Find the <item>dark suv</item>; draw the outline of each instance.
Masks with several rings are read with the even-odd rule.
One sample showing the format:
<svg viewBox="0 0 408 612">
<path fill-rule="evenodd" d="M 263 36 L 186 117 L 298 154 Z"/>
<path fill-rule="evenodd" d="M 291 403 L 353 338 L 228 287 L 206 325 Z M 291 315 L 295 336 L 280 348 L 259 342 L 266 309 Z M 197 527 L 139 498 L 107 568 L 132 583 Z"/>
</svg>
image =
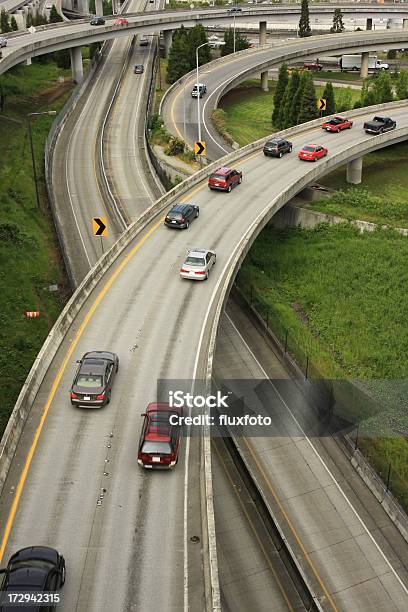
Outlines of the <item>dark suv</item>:
<svg viewBox="0 0 408 612">
<path fill-rule="evenodd" d="M 226 167 L 222 167 L 217 170 L 209 177 L 208 184 L 209 188 L 212 189 L 230 192 L 232 189 L 234 187 L 242 182 L 242 172 L 237 170 Z"/>
<path fill-rule="evenodd" d="M 292 150 L 292 142 L 282 139 L 272 139 L 274 140 L 267 141 L 264 146 L 263 150 L 264 156 L 272 156 L 281 158 L 284 153 L 290 153 Z"/>
<path fill-rule="evenodd" d="M 164 224 L 169 227 L 181 229 L 187 229 L 191 221 L 199 216 L 199 207 L 195 205 L 189 204 L 175 204 L 172 208 L 167 214 L 165 218 Z"/>
</svg>

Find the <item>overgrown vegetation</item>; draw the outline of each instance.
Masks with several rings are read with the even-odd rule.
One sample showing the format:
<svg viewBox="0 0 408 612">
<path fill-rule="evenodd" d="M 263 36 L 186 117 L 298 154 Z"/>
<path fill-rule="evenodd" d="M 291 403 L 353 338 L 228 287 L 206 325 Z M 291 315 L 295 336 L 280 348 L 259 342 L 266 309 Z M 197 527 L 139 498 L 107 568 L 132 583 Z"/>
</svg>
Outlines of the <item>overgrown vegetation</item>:
<svg viewBox="0 0 408 612">
<path fill-rule="evenodd" d="M 46 205 L 43 165 L 44 145 L 53 117 L 38 117 L 33 121 L 32 129 L 39 188 L 42 208 L 37 208 L 33 180 L 32 167 L 27 128 L 26 113 L 48 110 L 60 110 L 72 88 L 70 81 L 59 82 L 57 77 L 66 75 L 53 63 L 14 68 L 1 77 L 2 83 L 7 82 L 8 92 L 5 109 L 6 115 L 2 115 L 0 121 L 0 140 L 2 144 L 2 154 L 0 158 L 0 337 L 0 385 L 2 400 L 0 411 L 0 434 L 4 428 L 28 372 L 51 327 L 65 303 L 67 290 L 52 221 Z M 39 318 L 30 319 L 24 318 L 24 311 L 37 311 L 41 313 Z M 58 292 L 49 292 L 49 286 L 58 284 Z"/>
<path fill-rule="evenodd" d="M 352 186 L 346 182 L 346 174 L 344 165 L 320 180 L 323 185 L 337 190 L 332 197 L 323 199 L 309 204 L 308 206 L 314 209 L 331 214 L 339 215 L 349 219 L 360 219 L 376 223 L 397 227 L 408 227 L 408 175 L 406 168 L 408 149 L 407 143 L 401 143 L 378 151 L 364 157 L 364 161 L 361 186 Z"/>
</svg>

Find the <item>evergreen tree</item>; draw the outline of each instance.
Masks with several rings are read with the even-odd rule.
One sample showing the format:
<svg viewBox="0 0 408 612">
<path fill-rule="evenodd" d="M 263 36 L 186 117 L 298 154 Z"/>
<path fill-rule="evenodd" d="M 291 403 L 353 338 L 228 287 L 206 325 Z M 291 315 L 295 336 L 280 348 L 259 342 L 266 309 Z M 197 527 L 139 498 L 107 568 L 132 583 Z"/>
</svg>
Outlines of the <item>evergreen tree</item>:
<svg viewBox="0 0 408 612">
<path fill-rule="evenodd" d="M 71 65 L 71 62 L 69 49 L 63 49 L 59 50 L 54 53 L 54 57 L 58 67 L 64 69 L 69 69 Z"/>
<path fill-rule="evenodd" d="M 371 79 L 364 79 L 362 87 L 360 101 L 361 99 L 361 107 L 373 105 L 378 103 L 376 97 Z"/>
<path fill-rule="evenodd" d="M 55 5 L 53 3 L 51 10 L 50 9 L 49 22 L 51 23 L 55 23 L 62 22 L 63 20 L 62 16 L 59 14 L 57 10 Z"/>
<path fill-rule="evenodd" d="M 18 29 L 18 25 L 16 20 L 13 14 L 11 17 L 10 24 L 10 26 L 12 31 L 17 31 Z"/>
<path fill-rule="evenodd" d="M 335 106 L 336 107 L 335 112 L 340 113 L 349 110 L 353 108 L 352 99 L 352 92 L 350 87 L 345 88 L 341 88 L 338 93 Z"/>
<path fill-rule="evenodd" d="M 196 48 L 200 45 L 209 41 L 205 30 L 201 23 L 187 30 L 187 36 L 190 49 L 189 48 L 188 58 L 190 62 L 190 71 L 196 67 Z M 198 50 L 199 61 L 199 65 L 203 65 L 211 61 L 211 48 L 207 45 Z"/>
<path fill-rule="evenodd" d="M 331 82 L 327 82 L 322 95 L 322 99 L 326 99 L 326 109 L 323 113 L 323 116 L 331 115 L 336 112 L 335 97 L 333 86 Z"/>
<path fill-rule="evenodd" d="M 301 98 L 300 101 L 300 108 L 298 118 L 298 123 L 300 124 L 317 118 L 319 114 L 317 107 L 317 102 L 315 88 L 312 75 L 310 72 L 306 71 L 303 75 L 302 79 L 304 80 Z"/>
<path fill-rule="evenodd" d="M 303 94 L 303 90 L 305 82 L 305 73 L 299 75 L 299 79 L 297 88 L 292 100 L 290 113 L 291 115 L 291 122 L 292 126 L 297 125 L 298 123 L 298 118 L 300 110 L 302 96 Z"/>
<path fill-rule="evenodd" d="M 30 12 L 28 12 L 26 19 L 26 27 L 27 29 L 31 27 L 33 24 L 32 16 Z"/>
<path fill-rule="evenodd" d="M 191 58 L 189 57 L 190 49 L 189 41 L 186 32 L 174 36 L 170 50 L 167 71 L 167 80 L 169 83 L 173 83 L 190 71 L 191 62 Z"/>
<path fill-rule="evenodd" d="M 387 59 L 396 59 L 397 57 L 397 50 L 395 49 L 389 49 L 387 53 Z"/>
<path fill-rule="evenodd" d="M 401 69 L 397 77 L 396 84 L 396 88 L 397 98 L 401 100 L 408 98 L 408 70 L 404 69 Z"/>
<path fill-rule="evenodd" d="M 284 62 L 280 67 L 278 76 L 278 80 L 275 91 L 274 98 L 274 105 L 272 115 L 272 124 L 278 127 L 279 122 L 280 110 L 281 105 L 285 90 L 289 80 L 289 77 L 287 68 L 287 64 Z"/>
<path fill-rule="evenodd" d="M 293 100 L 299 87 L 300 81 L 300 74 L 296 69 L 292 74 L 285 90 L 280 109 L 279 118 L 279 126 L 282 130 L 296 125 L 297 117 L 293 115 Z"/>
<path fill-rule="evenodd" d="M 311 35 L 311 32 L 309 16 L 309 9 L 308 0 L 302 0 L 301 7 L 301 14 L 300 18 L 299 23 L 298 33 L 300 37 L 307 37 Z"/>
<path fill-rule="evenodd" d="M 8 15 L 5 10 L 5 8 L 1 9 L 0 18 L 0 29 L 1 33 L 7 33 L 11 31 L 11 27 L 8 20 Z"/>
<path fill-rule="evenodd" d="M 233 28 L 228 28 L 224 34 L 224 42 L 226 43 L 221 49 L 221 56 L 225 56 L 234 53 L 234 32 Z M 240 51 L 249 48 L 249 44 L 248 40 L 237 31 L 235 33 L 235 52 Z"/>
<path fill-rule="evenodd" d="M 343 21 L 343 17 L 342 12 L 340 8 L 335 8 L 333 19 L 333 24 L 329 31 L 332 33 L 342 33 L 345 29 Z"/>
<path fill-rule="evenodd" d="M 376 99 L 379 104 L 393 101 L 394 98 L 393 93 L 393 89 L 390 76 L 388 72 L 382 70 L 376 78 L 374 82 L 374 90 Z"/>
<path fill-rule="evenodd" d="M 290 105 L 291 84 L 292 78 L 289 76 L 289 80 L 286 86 L 279 109 L 278 118 L 275 126 L 280 129 L 285 129 L 291 126 L 290 125 L 288 116 L 286 112 L 288 105 Z"/>
</svg>

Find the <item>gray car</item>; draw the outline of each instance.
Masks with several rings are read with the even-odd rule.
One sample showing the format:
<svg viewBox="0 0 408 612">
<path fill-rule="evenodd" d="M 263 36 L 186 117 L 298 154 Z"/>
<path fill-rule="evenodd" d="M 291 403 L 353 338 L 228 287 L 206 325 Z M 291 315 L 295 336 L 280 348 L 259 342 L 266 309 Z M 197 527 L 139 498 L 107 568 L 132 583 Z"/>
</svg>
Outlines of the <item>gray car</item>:
<svg viewBox="0 0 408 612">
<path fill-rule="evenodd" d="M 195 248 L 189 250 L 187 253 L 187 257 L 180 269 L 180 276 L 183 278 L 195 280 L 208 280 L 210 272 L 216 261 L 216 256 L 215 252 L 207 249 L 201 249 Z"/>
</svg>

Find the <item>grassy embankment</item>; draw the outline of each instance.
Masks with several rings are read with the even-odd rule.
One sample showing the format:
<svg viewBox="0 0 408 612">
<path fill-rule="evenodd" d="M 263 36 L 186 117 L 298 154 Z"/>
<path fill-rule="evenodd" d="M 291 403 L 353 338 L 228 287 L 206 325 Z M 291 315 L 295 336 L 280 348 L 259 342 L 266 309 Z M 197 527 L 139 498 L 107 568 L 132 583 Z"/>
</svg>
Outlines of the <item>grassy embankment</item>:
<svg viewBox="0 0 408 612">
<path fill-rule="evenodd" d="M 324 177 L 320 182 L 330 188 L 338 190 L 331 198 L 321 200 L 308 205 L 312 208 L 326 213 L 340 215 L 350 219 L 360 219 L 395 227 L 408 227 L 408 175 L 407 170 L 408 145 L 404 143 L 383 149 L 364 157 L 362 182 L 361 186 L 352 186 L 346 182 L 346 168 L 342 167 Z"/>
<path fill-rule="evenodd" d="M 60 70 L 53 62 L 25 67 L 17 67 L 2 76 L 0 81 L 8 92 L 3 113 L 0 117 L 0 141 L 2 145 L 0 160 L 0 369 L 0 385 L 2 401 L 0 408 L 0 434 L 2 433 L 25 378 L 44 340 L 66 301 L 67 287 L 51 216 L 46 207 L 43 161 L 44 145 L 53 117 L 40 117 L 32 119 L 32 130 L 42 209 L 38 210 L 36 202 L 26 117 L 27 113 L 61 109 L 73 87 L 69 78 L 59 83 L 58 76 L 68 77 L 69 71 Z M 40 310 L 40 318 L 30 320 L 23 317 L 26 310 Z M 58 284 L 59 289 L 56 293 L 49 292 L 48 287 L 52 284 Z"/>
<path fill-rule="evenodd" d="M 247 294 L 251 285 L 262 313 L 268 312 L 269 324 L 283 341 L 288 330 L 289 349 L 305 368 L 305 354 L 310 358 L 309 366 L 326 378 L 358 378 L 367 380 L 366 384 L 387 408 L 364 425 L 371 435 L 364 437 L 360 431 L 359 447 L 385 481 L 391 464 L 390 488 L 408 511 L 408 403 L 405 385 L 398 381 L 408 379 L 408 320 L 406 314 L 408 295 L 408 239 L 391 230 L 360 234 L 351 225 L 340 226 L 321 226 L 311 230 L 289 228 L 283 231 L 267 227 L 256 241 L 242 267 L 239 282 Z M 345 194 L 313 204 L 313 208 L 346 216 L 369 217 L 378 222 L 408 227 L 407 209 L 408 181 L 406 166 L 407 145 L 403 144 L 366 156 L 362 188 L 344 186 L 344 169 L 340 169 L 324 179 L 328 185 L 346 189 Z M 370 208 L 373 197 L 376 202 L 375 212 Z"/>
<path fill-rule="evenodd" d="M 233 140 L 243 146 L 258 139 L 268 136 L 272 132 L 271 119 L 273 108 L 273 98 L 277 81 L 269 80 L 269 92 L 263 92 L 259 86 L 259 80 L 249 80 L 223 97 L 220 104 L 223 113 L 215 113 L 215 122 L 221 133 L 225 131 L 232 136 Z M 360 96 L 360 90 L 351 90 L 351 106 Z M 334 87 L 336 101 L 340 99 L 345 92 L 344 88 L 338 88 Z M 324 86 L 316 86 L 316 92 L 318 97 L 322 95 Z"/>
</svg>

